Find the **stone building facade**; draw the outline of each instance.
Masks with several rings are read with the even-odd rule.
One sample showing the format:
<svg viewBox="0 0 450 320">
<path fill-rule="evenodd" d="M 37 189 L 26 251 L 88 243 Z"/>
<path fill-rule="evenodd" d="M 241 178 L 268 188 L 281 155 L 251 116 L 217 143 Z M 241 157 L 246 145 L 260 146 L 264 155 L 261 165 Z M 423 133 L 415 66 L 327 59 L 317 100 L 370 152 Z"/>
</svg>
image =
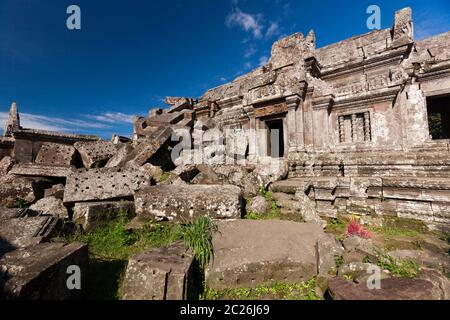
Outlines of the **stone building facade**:
<svg viewBox="0 0 450 320">
<path fill-rule="evenodd" d="M 12 157 L 16 163 L 34 163 L 38 157 L 39 152 L 44 144 L 53 144 L 60 145 L 63 150 L 67 146 L 72 146 L 79 141 L 98 141 L 99 137 L 88 135 L 69 134 L 61 132 L 25 128 L 21 126 L 20 117 L 16 102 L 11 105 L 8 119 L 3 132 L 3 137 L 0 137 L 0 159 L 6 156 Z M 68 154 L 71 150 L 66 148 Z"/>
<path fill-rule="evenodd" d="M 168 98 L 166 102 L 171 106 L 168 110 L 152 110 L 147 118 L 137 118 L 134 131 L 136 139 L 165 126 L 189 128 L 194 138 L 194 151 L 196 132 L 213 128 L 223 132 L 230 129 L 247 139 L 244 151 L 246 159 L 261 159 L 269 157 L 283 159 L 289 163 L 288 181 L 281 182 L 303 190 L 320 214 L 334 216 L 342 211 L 363 214 L 377 213 L 416 218 L 430 222 L 450 222 L 450 155 L 449 151 L 450 125 L 450 32 L 419 41 L 414 40 L 411 8 L 406 8 L 396 12 L 392 28 L 374 31 L 317 49 L 313 30 L 305 37 L 300 32 L 274 42 L 269 63 L 224 85 L 208 90 L 200 99 Z M 280 145 L 276 151 L 272 150 L 273 143 Z M 270 131 L 277 131 L 279 135 L 272 135 Z"/>
</svg>

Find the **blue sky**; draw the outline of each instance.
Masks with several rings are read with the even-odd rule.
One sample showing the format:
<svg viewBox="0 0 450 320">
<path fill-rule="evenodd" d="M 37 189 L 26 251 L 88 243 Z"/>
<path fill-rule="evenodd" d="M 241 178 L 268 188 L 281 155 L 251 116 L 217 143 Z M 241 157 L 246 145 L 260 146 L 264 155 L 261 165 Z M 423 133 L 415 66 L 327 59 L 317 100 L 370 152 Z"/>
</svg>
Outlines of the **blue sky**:
<svg viewBox="0 0 450 320">
<path fill-rule="evenodd" d="M 151 107 L 164 106 L 162 99 L 169 95 L 197 97 L 209 88 L 225 83 L 265 62 L 269 57 L 272 43 L 280 37 L 299 31 L 305 33 L 314 28 L 319 47 L 370 31 L 366 27 L 368 5 L 375 4 L 381 7 L 382 28 L 391 27 L 395 10 L 408 6 L 413 8 L 416 38 L 422 38 L 450 30 L 450 0 L 383 0 L 315 1 L 293 0 L 72 0 L 0 0 L 0 126 L 2 127 L 12 101 L 17 101 L 24 126 L 81 133 L 96 134 L 109 139 L 113 133 L 131 136 L 132 130 L 131 120 L 133 115 L 145 115 Z M 66 27 L 66 8 L 74 3 L 81 8 L 81 30 L 70 31 Z"/>
</svg>

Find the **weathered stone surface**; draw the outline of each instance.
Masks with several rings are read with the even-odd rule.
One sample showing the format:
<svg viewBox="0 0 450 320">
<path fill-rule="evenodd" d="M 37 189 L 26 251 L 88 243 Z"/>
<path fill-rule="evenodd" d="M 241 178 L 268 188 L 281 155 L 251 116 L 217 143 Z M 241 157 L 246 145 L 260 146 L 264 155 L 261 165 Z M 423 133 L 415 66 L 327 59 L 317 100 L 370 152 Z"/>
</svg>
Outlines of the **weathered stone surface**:
<svg viewBox="0 0 450 320">
<path fill-rule="evenodd" d="M 76 148 L 80 155 L 84 165 L 88 169 L 104 165 L 108 160 L 114 156 L 117 152 L 116 146 L 110 141 L 101 141 L 87 142 L 78 142 L 74 144 L 75 149 Z"/>
<path fill-rule="evenodd" d="M 0 207 L 0 237 L 2 242 L 6 245 L 15 248 L 22 248 L 40 243 L 48 238 L 57 225 L 57 218 L 51 215 L 39 215 L 27 209 L 14 209 L 8 210 Z"/>
<path fill-rule="evenodd" d="M 77 202 L 88 201 L 105 200 L 119 198 L 129 197 L 133 196 L 136 191 L 142 188 L 150 185 L 150 176 L 146 173 L 140 170 L 125 168 L 100 168 L 102 169 L 79 170 L 68 176 L 64 194 L 64 202 Z"/>
<path fill-rule="evenodd" d="M 173 130 L 169 127 L 165 126 L 161 126 L 147 138 L 143 138 L 126 160 L 130 161 L 133 160 L 136 164 L 141 165 L 145 164 L 170 138 L 172 134 Z"/>
<path fill-rule="evenodd" d="M 49 214 L 61 219 L 68 219 L 69 217 L 67 208 L 64 205 L 62 200 L 55 197 L 47 197 L 38 201 L 29 208 L 32 210 L 38 212 L 42 214 Z"/>
<path fill-rule="evenodd" d="M 44 190 L 52 185 L 51 181 L 41 178 L 32 178 L 16 177 L 11 175 L 7 175 L 9 176 L 0 177 L 0 205 L 5 205 L 14 206 L 15 202 L 19 199 L 24 201 L 27 203 L 32 203 L 40 199 L 44 196 Z"/>
<path fill-rule="evenodd" d="M 120 201 L 112 202 L 105 201 L 103 202 L 76 203 L 73 209 L 73 216 L 72 220 L 74 224 L 82 226 L 83 230 L 89 232 L 96 228 L 100 224 L 110 221 L 122 215 L 126 215 L 129 219 L 135 216 L 134 203 L 131 201 Z"/>
<path fill-rule="evenodd" d="M 426 280 L 409 278 L 392 278 L 381 280 L 381 289 L 377 290 L 369 290 L 366 283 L 361 283 L 357 284 L 343 279 L 343 278 L 338 277 L 330 280 L 329 283 L 329 293 L 333 300 L 437 300 L 441 297 L 437 295 L 432 283 Z"/>
<path fill-rule="evenodd" d="M 429 281 L 433 283 L 435 290 L 437 296 L 438 294 L 440 300 L 450 300 L 450 280 L 446 276 L 435 270 L 426 268 L 421 268 L 421 269 L 418 275 L 418 278 Z"/>
<path fill-rule="evenodd" d="M 0 161 L 0 177 L 3 176 L 5 176 L 11 169 L 13 167 L 14 163 L 11 157 L 7 156 L 4 156 Z"/>
<path fill-rule="evenodd" d="M 335 239 L 334 235 L 327 234 L 322 237 L 318 239 L 317 244 L 318 270 L 318 274 L 322 275 L 326 275 L 330 273 L 335 273 L 336 269 L 336 259 L 342 255 L 344 251 L 344 249 L 340 243 Z"/>
<path fill-rule="evenodd" d="M 76 150 L 73 146 L 69 145 L 60 144 L 54 143 L 44 143 L 41 147 L 36 157 L 35 163 L 53 166 L 71 166 L 75 160 Z"/>
<path fill-rule="evenodd" d="M 343 241 L 343 245 L 346 251 L 352 251 L 356 250 L 365 253 L 370 254 L 374 254 L 374 248 L 373 243 L 371 239 L 365 239 L 355 235 L 353 236 L 346 237 Z"/>
<path fill-rule="evenodd" d="M 173 174 L 180 177 L 183 181 L 187 182 L 191 182 L 200 172 L 196 165 L 181 165 L 183 166 L 179 166 L 174 170 L 172 172 Z"/>
<path fill-rule="evenodd" d="M 250 220 L 237 220 L 235 221 L 222 221 L 218 224 L 219 230 L 213 237 L 214 259 L 206 271 L 206 283 L 210 288 L 219 289 L 242 287 L 253 287 L 272 281 L 283 281 L 296 282 L 310 279 L 317 274 L 317 259 L 316 248 L 317 242 L 324 234 L 322 228 L 315 224 L 306 224 L 277 220 L 260 221 Z"/>
<path fill-rule="evenodd" d="M 80 290 L 69 290 L 67 286 L 68 272 L 68 267 L 74 265 L 78 266 L 84 271 L 88 257 L 88 249 L 86 245 L 77 243 L 68 244 L 58 243 L 45 243 L 20 249 L 0 255 L 0 299 L 47 300 L 64 300 L 79 297 Z M 84 279 L 83 272 L 82 273 L 82 279 Z"/>
<path fill-rule="evenodd" d="M 218 165 L 213 167 L 214 172 L 219 176 L 219 180 L 223 181 L 223 183 L 235 185 L 240 187 L 246 197 L 259 195 L 259 190 L 261 186 L 256 175 L 253 172 L 254 168 L 234 165 Z M 204 170 L 201 172 L 205 172 Z"/>
<path fill-rule="evenodd" d="M 185 248 L 182 243 L 177 243 L 167 248 L 163 248 L 150 250 L 144 253 L 133 256 L 129 261 L 125 277 L 123 288 L 123 300 L 183 300 L 195 298 L 195 288 L 194 284 L 195 270 L 192 256 Z"/>
<path fill-rule="evenodd" d="M 58 184 L 54 185 L 50 188 L 44 190 L 44 198 L 50 197 L 54 197 L 62 200 L 64 196 L 64 191 L 65 187 L 64 184 Z"/>
<path fill-rule="evenodd" d="M 158 182 L 160 181 L 163 174 L 164 173 L 161 167 L 153 165 L 149 163 L 145 163 L 140 169 L 146 172 L 154 181 Z"/>
<path fill-rule="evenodd" d="M 257 164 L 254 172 L 258 178 L 260 185 L 266 188 L 272 183 L 283 179 L 287 177 L 289 168 L 288 161 L 284 159 L 265 158 L 261 158 Z"/>
<path fill-rule="evenodd" d="M 133 149 L 132 145 L 129 143 L 124 143 L 119 146 L 116 153 L 109 159 L 105 166 L 106 168 L 110 168 L 119 166 L 123 164 L 126 160 L 128 156 L 132 153 Z"/>
<path fill-rule="evenodd" d="M 32 163 L 18 163 L 13 166 L 9 173 L 12 174 L 22 176 L 38 177 L 61 178 L 65 178 L 74 171 L 74 167 L 48 165 Z"/>
<path fill-rule="evenodd" d="M 229 185 L 160 185 L 143 188 L 136 193 L 134 198 L 135 202 L 136 214 L 140 219 L 151 218 L 156 218 L 172 220 L 194 219 L 201 215 L 208 215 L 213 218 L 220 219 L 237 219 L 241 217 L 243 201 L 241 191 L 238 187 Z"/>
<path fill-rule="evenodd" d="M 262 196 L 258 196 L 253 198 L 247 203 L 246 210 L 247 213 L 251 213 L 262 214 L 266 213 L 268 209 L 268 205 L 266 199 Z"/>
<path fill-rule="evenodd" d="M 439 270 L 450 271 L 450 258 L 448 253 L 443 252 L 441 253 L 433 252 L 426 250 L 409 250 L 403 249 L 405 250 L 398 250 L 390 251 L 389 255 L 399 259 L 410 259 L 415 261 L 422 266 L 434 268 Z"/>
<path fill-rule="evenodd" d="M 313 201 L 305 194 L 304 190 L 300 189 L 298 189 L 298 190 L 295 194 L 295 198 L 298 202 L 298 207 L 299 211 L 303 218 L 305 222 L 311 222 L 319 224 L 323 227 L 327 226 L 326 225 L 326 222 L 320 218 L 315 205 Z"/>
</svg>

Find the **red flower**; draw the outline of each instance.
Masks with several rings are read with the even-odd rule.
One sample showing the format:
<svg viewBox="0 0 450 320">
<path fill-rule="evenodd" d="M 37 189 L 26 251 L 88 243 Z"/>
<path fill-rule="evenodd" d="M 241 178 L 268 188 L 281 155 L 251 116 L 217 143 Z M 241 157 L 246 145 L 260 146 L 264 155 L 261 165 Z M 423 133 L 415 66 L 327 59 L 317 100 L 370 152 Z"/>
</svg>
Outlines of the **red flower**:
<svg viewBox="0 0 450 320">
<path fill-rule="evenodd" d="M 371 232 L 367 231 L 361 224 L 354 220 L 353 219 L 347 227 L 346 237 L 355 235 L 365 239 L 369 239 L 373 236 Z"/>
</svg>

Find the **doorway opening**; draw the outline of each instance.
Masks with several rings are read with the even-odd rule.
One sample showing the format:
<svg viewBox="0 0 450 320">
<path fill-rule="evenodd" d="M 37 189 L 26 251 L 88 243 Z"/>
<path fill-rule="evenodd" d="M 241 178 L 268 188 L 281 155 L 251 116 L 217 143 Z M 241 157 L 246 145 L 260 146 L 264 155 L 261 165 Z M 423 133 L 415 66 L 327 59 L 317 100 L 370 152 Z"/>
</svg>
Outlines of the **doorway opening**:
<svg viewBox="0 0 450 320">
<path fill-rule="evenodd" d="M 441 139 L 450 139 L 450 95 L 446 95 L 442 96 L 427 97 L 427 106 L 428 120 L 430 139 L 434 140 Z"/>
<path fill-rule="evenodd" d="M 268 156 L 275 158 L 280 158 L 284 157 L 284 141 L 283 120 L 281 119 L 266 121 L 267 131 L 268 135 L 267 144 L 267 148 Z"/>
</svg>

